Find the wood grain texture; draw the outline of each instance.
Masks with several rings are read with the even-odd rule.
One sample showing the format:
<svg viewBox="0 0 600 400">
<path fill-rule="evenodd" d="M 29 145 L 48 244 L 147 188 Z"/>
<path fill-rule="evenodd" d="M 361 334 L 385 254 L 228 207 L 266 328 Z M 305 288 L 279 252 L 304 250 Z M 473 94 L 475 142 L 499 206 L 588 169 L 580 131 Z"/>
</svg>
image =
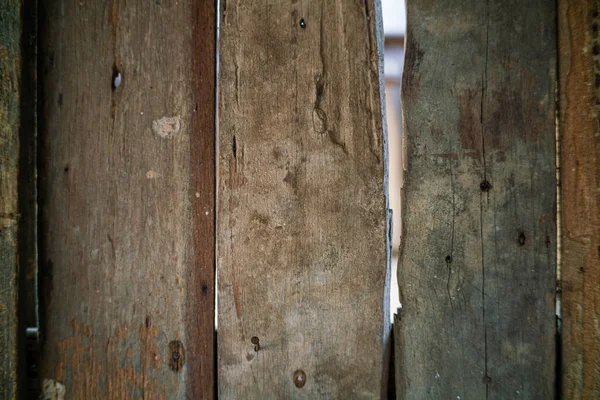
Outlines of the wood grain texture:
<svg viewBox="0 0 600 400">
<path fill-rule="evenodd" d="M 402 246 L 398 275 L 402 307 L 397 329 L 395 359 L 398 399 L 458 398 L 463 399 L 553 398 L 555 377 L 555 196 L 555 70 L 556 60 L 555 3 L 546 1 L 429 1 L 407 1 L 407 44 L 402 96 L 406 153 Z"/>
<path fill-rule="evenodd" d="M 19 260 L 18 253 L 19 213 L 18 178 L 19 174 L 20 150 L 19 132 L 20 126 L 20 109 L 21 35 L 22 27 L 20 15 L 21 9 L 21 0 L 10 0 L 0 3 L 0 350 L 0 396 L 4 399 L 16 399 L 18 394 L 17 376 L 18 358 L 18 288 Z"/>
<path fill-rule="evenodd" d="M 227 1 L 221 1 L 218 216 L 219 368 L 219 397 L 224 399 L 327 398 L 378 398 L 385 395 L 387 362 L 385 345 L 389 336 L 387 283 L 387 200 L 384 190 L 386 144 L 383 132 L 380 75 L 382 40 L 379 24 L 380 2 L 335 0 L 312 2 L 305 0 L 258 2 Z M 259 347 L 257 352 L 251 338 L 258 338 Z"/>
<path fill-rule="evenodd" d="M 65 0 L 41 3 L 40 28 L 41 119 L 40 124 L 40 260 L 45 342 L 42 352 L 41 376 L 65 385 L 65 398 L 194 398 L 213 398 L 214 326 L 214 152 L 215 6 L 213 2 L 171 1 L 139 1 L 85 2 Z"/>
<path fill-rule="evenodd" d="M 600 334 L 597 323 L 600 312 L 600 239 L 600 133 L 598 116 L 600 100 L 600 40 L 598 30 L 599 23 L 600 2 L 591 0 L 573 1 L 568 2 L 560 0 L 559 7 L 560 134 L 561 138 L 562 234 L 561 253 L 562 287 L 562 377 L 563 399 L 585 399 L 600 398 Z"/>
</svg>

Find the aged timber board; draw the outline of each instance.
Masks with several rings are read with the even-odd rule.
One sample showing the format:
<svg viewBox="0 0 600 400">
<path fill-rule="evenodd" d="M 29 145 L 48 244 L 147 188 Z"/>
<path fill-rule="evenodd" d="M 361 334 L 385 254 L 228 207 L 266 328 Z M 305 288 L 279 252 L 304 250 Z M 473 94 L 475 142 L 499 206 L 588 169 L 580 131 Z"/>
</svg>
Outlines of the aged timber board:
<svg viewBox="0 0 600 400">
<path fill-rule="evenodd" d="M 555 275 L 556 234 L 555 125 L 556 46 L 555 3 L 546 1 L 471 1 L 409 1 L 406 58 L 402 94 L 406 144 L 402 245 L 398 276 L 402 305 L 395 337 L 396 385 L 399 399 L 454 398 L 459 399 L 554 398 L 555 380 Z"/>
<path fill-rule="evenodd" d="M 559 116 L 561 144 L 562 232 L 561 254 L 562 290 L 562 394 L 564 399 L 577 399 L 600 398 L 600 332 L 597 326 L 597 321 L 600 310 L 600 205 L 600 131 L 599 127 L 600 81 L 600 39 L 598 29 L 600 22 L 600 2 L 592 0 L 559 2 L 559 50 L 560 112 Z"/>
<path fill-rule="evenodd" d="M 306 0 L 249 2 L 221 1 L 218 217 L 218 261 L 219 315 L 218 366 L 219 397 L 228 399 L 323 398 L 379 398 L 386 388 L 386 345 L 389 334 L 387 287 L 387 201 L 384 190 L 386 147 L 383 125 L 381 90 L 381 38 L 378 1 L 328 0 L 314 3 Z"/>
<path fill-rule="evenodd" d="M 214 183 L 215 39 L 216 7 L 213 1 L 137 1 L 85 2 L 66 0 L 41 3 L 40 24 L 41 125 L 40 134 L 40 251 L 44 342 L 41 376 L 65 387 L 66 398 L 172 398 L 213 399 L 214 389 Z"/>
<path fill-rule="evenodd" d="M 13 0 L 4 2 L 0 6 L 0 350 L 0 397 L 7 399 L 17 399 L 18 333 L 18 261 L 19 205 L 18 193 L 19 159 L 20 145 L 19 139 L 20 117 L 20 106 L 21 36 L 22 26 L 20 17 L 21 1 Z"/>
</svg>

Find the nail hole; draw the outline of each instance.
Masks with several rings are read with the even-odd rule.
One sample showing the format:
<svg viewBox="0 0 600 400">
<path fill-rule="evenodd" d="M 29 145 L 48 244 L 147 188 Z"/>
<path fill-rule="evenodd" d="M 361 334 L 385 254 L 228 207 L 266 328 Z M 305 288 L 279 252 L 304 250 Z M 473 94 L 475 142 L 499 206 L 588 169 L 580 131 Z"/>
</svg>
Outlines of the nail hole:
<svg viewBox="0 0 600 400">
<path fill-rule="evenodd" d="M 169 343 L 169 349 L 171 356 L 169 362 L 169 366 L 173 371 L 177 372 L 182 369 L 185 362 L 185 352 L 183 344 L 180 340 L 174 340 Z"/>
<path fill-rule="evenodd" d="M 481 191 L 488 192 L 491 188 L 492 187 L 490 183 L 486 180 L 485 180 L 480 183 L 480 187 Z"/>
<path fill-rule="evenodd" d="M 255 336 L 254 335 L 251 339 L 251 343 L 255 346 L 254 347 L 255 352 L 257 352 L 261 349 L 260 348 L 259 338 Z"/>
<path fill-rule="evenodd" d="M 120 72 L 115 68 L 115 69 L 113 72 L 113 79 L 112 84 L 113 90 L 118 88 L 121 84 L 122 80 L 122 76 Z"/>
<path fill-rule="evenodd" d="M 447 255 L 445 258 L 446 263 L 448 264 L 452 263 L 453 260 L 452 257 L 453 256 Z"/>
<path fill-rule="evenodd" d="M 306 382 L 306 376 L 305 372 L 301 370 L 298 370 L 294 372 L 293 379 L 294 383 L 297 388 L 301 388 L 305 386 Z"/>
<path fill-rule="evenodd" d="M 520 232 L 519 236 L 518 237 L 518 242 L 520 246 L 524 246 L 526 241 L 526 238 L 524 232 Z"/>
<path fill-rule="evenodd" d="M 302 18 L 299 22 L 299 26 L 303 29 L 307 28 L 306 27 L 306 24 L 304 19 Z"/>
</svg>

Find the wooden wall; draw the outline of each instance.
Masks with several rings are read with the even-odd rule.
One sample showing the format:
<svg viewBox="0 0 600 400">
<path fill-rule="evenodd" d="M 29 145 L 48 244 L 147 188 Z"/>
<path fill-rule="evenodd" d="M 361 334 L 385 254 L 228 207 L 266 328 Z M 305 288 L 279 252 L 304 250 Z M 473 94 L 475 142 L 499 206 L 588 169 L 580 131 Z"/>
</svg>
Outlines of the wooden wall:
<svg viewBox="0 0 600 400">
<path fill-rule="evenodd" d="M 48 398 L 254 398 L 385 398 L 391 347 L 388 298 L 391 221 L 387 197 L 387 144 L 381 70 L 382 41 L 379 0 L 269 1 L 220 0 L 219 137 L 216 133 L 216 1 L 178 0 L 88 2 L 65 0 L 39 3 L 39 19 L 34 0 L 5 0 L 0 8 L 0 397 L 11 399 L 24 396 L 24 327 L 36 325 L 35 300 L 36 247 L 39 242 L 41 332 L 43 336 L 40 372 Z M 397 399 L 563 398 L 584 399 L 600 397 L 598 310 L 600 270 L 600 143 L 598 130 L 600 2 L 592 0 L 548 2 L 540 0 L 438 1 L 408 1 L 405 69 L 402 93 L 405 146 L 402 239 L 398 277 L 402 308 L 395 321 L 395 388 Z M 35 133 L 38 128 L 39 236 L 36 240 Z M 560 206 L 557 210 L 556 129 L 560 135 Z M 216 265 L 218 265 L 218 348 L 214 329 Z M 559 325 L 555 317 L 557 277 L 561 296 Z"/>
</svg>

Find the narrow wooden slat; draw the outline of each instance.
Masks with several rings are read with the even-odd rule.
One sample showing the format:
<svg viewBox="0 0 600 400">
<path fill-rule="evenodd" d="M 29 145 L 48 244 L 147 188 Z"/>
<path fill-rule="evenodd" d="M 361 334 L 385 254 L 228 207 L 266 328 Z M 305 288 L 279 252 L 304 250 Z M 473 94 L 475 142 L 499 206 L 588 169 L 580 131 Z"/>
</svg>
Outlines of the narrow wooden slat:
<svg viewBox="0 0 600 400">
<path fill-rule="evenodd" d="M 194 262 L 193 267 L 188 270 L 188 285 L 193 291 L 194 295 L 189 297 L 187 305 L 187 318 L 185 322 L 189 337 L 188 352 L 192 357 L 188 362 L 190 366 L 187 399 L 214 399 L 216 391 L 215 317 L 215 239 L 216 143 L 216 44 L 217 0 L 212 0 L 192 1 L 193 32 L 192 75 L 194 113 L 192 117 L 192 128 L 190 142 L 192 202 L 193 224 Z"/>
<path fill-rule="evenodd" d="M 556 60 L 555 3 L 546 1 L 465 0 L 461 1 L 407 1 L 408 28 L 403 93 L 404 133 L 407 141 L 403 220 L 404 228 L 398 279 L 403 306 L 395 335 L 398 398 L 423 399 L 441 398 L 464 399 L 553 398 L 555 377 L 555 196 L 555 68 Z"/>
<path fill-rule="evenodd" d="M 295 1 L 245 2 L 221 1 L 218 221 L 219 363 L 219 397 L 224 399 L 315 398 L 378 398 L 385 393 L 387 360 L 385 356 L 388 333 L 387 265 L 386 198 L 384 191 L 385 140 L 382 125 L 380 74 L 382 38 L 375 26 L 379 23 L 379 1 L 326 0 L 321 2 Z"/>
<path fill-rule="evenodd" d="M 21 16 L 21 0 L 11 0 L 0 3 L 0 350 L 0 396 L 4 399 L 17 399 L 18 336 L 18 312 L 17 308 L 18 292 L 18 245 L 19 205 L 18 186 L 20 144 L 19 140 L 20 114 L 21 33 L 22 29 Z"/>
<path fill-rule="evenodd" d="M 562 273 L 562 377 L 563 399 L 585 399 L 600 398 L 600 332 L 597 328 L 597 321 L 600 310 L 600 292 L 598 284 L 600 280 L 600 134 L 598 115 L 600 100 L 600 67 L 598 63 L 600 40 L 598 29 L 600 22 L 600 2 L 591 0 L 559 2 L 559 48 L 560 112 L 559 116 L 562 151 L 561 157 L 562 217 L 561 269 Z"/>
<path fill-rule="evenodd" d="M 214 398 L 214 154 L 215 4 L 211 1 L 137 1 L 85 2 L 65 0 L 41 3 L 40 28 L 41 119 L 40 124 L 40 251 L 44 346 L 41 373 L 52 390 L 64 386 L 66 398 L 194 398 Z"/>
</svg>

